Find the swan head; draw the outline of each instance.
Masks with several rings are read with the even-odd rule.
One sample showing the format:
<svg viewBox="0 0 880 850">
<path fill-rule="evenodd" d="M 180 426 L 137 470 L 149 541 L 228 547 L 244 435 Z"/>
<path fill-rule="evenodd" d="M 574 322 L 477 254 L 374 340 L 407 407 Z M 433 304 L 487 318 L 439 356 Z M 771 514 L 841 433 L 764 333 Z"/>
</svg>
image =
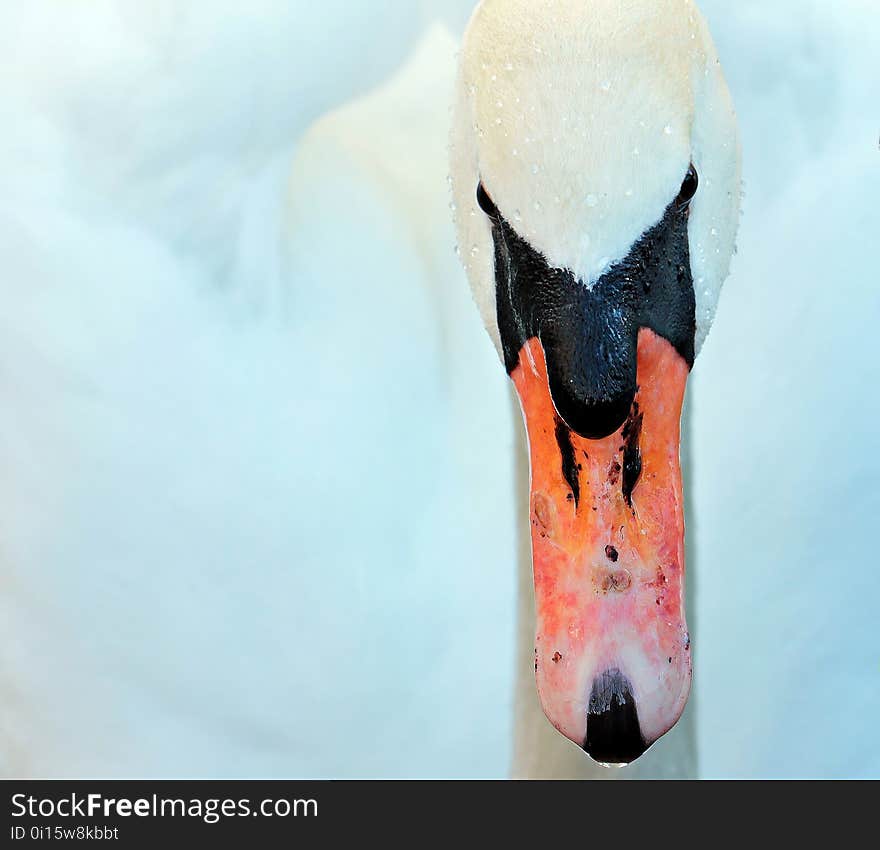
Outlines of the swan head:
<svg viewBox="0 0 880 850">
<path fill-rule="evenodd" d="M 691 676 L 690 643 L 684 613 L 684 532 L 679 453 L 679 421 L 686 380 L 711 324 L 735 244 L 740 198 L 740 158 L 734 111 L 707 25 L 690 0 L 482 0 L 468 25 L 460 55 L 451 144 L 451 177 L 459 246 L 477 306 L 521 399 L 530 447 L 532 551 L 537 607 L 535 675 L 544 712 L 557 728 L 602 763 L 629 763 L 676 723 L 688 698 Z"/>
</svg>

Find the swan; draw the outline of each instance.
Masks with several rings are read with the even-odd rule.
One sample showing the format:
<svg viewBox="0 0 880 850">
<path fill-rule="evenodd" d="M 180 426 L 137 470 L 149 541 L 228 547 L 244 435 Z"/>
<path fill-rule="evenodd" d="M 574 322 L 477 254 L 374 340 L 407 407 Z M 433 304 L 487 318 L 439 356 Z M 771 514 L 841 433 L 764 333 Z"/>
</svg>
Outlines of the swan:
<svg viewBox="0 0 880 850">
<path fill-rule="evenodd" d="M 108 156 L 108 175 L 95 171 L 100 214 L 76 215 L 87 202 L 73 195 L 61 214 L 50 186 L 27 194 L 36 214 L 13 217 L 8 257 L 37 284 L 15 298 L 30 357 L 21 356 L 14 327 L 5 335 L 15 411 L 32 425 L 7 437 L 10 491 L 37 494 L 19 504 L 3 560 L 10 593 L 4 679 L 13 685 L 4 712 L 17 739 L 4 741 L 3 771 L 44 775 L 331 775 L 416 773 L 427 762 L 434 774 L 486 773 L 465 735 L 426 746 L 423 720 L 474 643 L 492 664 L 473 664 L 463 673 L 470 699 L 448 700 L 444 725 L 465 730 L 464 714 L 475 715 L 489 753 L 512 737 L 503 708 L 491 701 L 509 675 L 507 631 L 484 628 L 514 606 L 504 584 L 506 517 L 475 497 L 466 511 L 458 508 L 489 474 L 506 486 L 507 423 L 498 416 L 507 394 L 482 355 L 478 316 L 448 283 L 454 271 L 434 257 L 433 235 L 443 222 L 409 215 L 432 201 L 431 186 L 444 184 L 445 78 L 438 79 L 436 53 L 429 53 L 375 98 L 318 122 L 293 158 L 288 210 L 275 210 L 276 170 L 268 169 L 244 211 L 245 234 L 231 230 L 222 247 L 247 260 L 272 255 L 274 234 L 281 229 L 287 248 L 291 322 L 269 323 L 236 285 L 217 293 L 206 286 L 213 273 L 177 261 L 175 248 L 193 257 L 204 240 L 215 263 L 214 232 L 226 233 L 190 196 L 185 178 L 140 185 L 144 172 Z M 368 754 L 358 763 L 332 746 L 332 730 L 350 726 L 352 704 L 373 734 Z M 405 508 L 393 501 L 425 458 L 425 445 L 446 464 L 432 470 L 432 494 Z M 407 316 L 364 348 L 351 352 L 379 301 L 390 316 Z M 380 493 L 357 488 L 344 515 L 324 511 L 352 481 L 388 483 Z M 401 113 L 433 144 L 424 160 L 407 161 L 408 139 Z M 462 552 L 485 567 L 483 590 L 448 568 Z M 450 400 L 428 379 L 440 363 L 465 390 Z M 172 143 L 156 132 L 141 139 L 144 151 L 118 151 L 139 161 Z M 340 399 L 361 412 L 356 435 L 336 415 Z M 548 772 L 551 747 L 529 747 L 520 729 L 515 748 L 530 750 Z M 396 369 L 376 408 L 373 386 L 392 363 Z M 416 440 L 408 421 L 413 405 L 429 414 Z M 66 262 L 44 268 L 28 253 L 33 246 Z M 345 216 L 346 252 L 325 224 Z M 341 383 L 335 353 L 356 353 Z M 35 440 L 46 464 L 28 464 L 27 440 Z M 178 199 L 178 219 L 162 220 L 167 197 Z M 336 542 L 329 552 L 312 530 L 328 529 Z M 124 299 L 107 299 L 114 280 L 125 280 Z M 409 252 L 399 230 L 405 216 L 414 236 Z M 292 364 L 308 362 L 290 396 Z M 155 127 L 172 124 L 156 98 Z M 108 110 L 124 126 L 138 111 Z M 320 658 L 300 650 L 320 635 Z M 438 616 L 437 606 L 454 604 L 458 617 Z M 232 282 L 252 276 L 231 261 Z M 440 521 L 449 526 L 440 539 L 426 532 Z M 346 701 L 327 682 L 346 681 Z M 70 267 L 81 270 L 76 287 L 68 285 Z M 433 290 L 426 267 L 446 284 Z M 381 577 L 381 606 L 370 592 Z M 382 191 L 371 191 L 375 174 L 383 175 Z M 435 600 L 420 597 L 429 580 Z M 394 206 L 409 191 L 402 216 Z M 212 176 L 191 170 L 210 188 Z M 167 232 L 190 240 L 175 246 Z M 339 600 L 331 612 L 318 603 Z M 120 209 L 133 210 L 118 226 Z M 390 716 L 387 704 L 406 706 Z M 389 257 L 401 271 L 389 275 Z"/>
<path fill-rule="evenodd" d="M 687 378 L 708 332 L 735 246 L 740 203 L 740 158 L 735 113 L 707 25 L 693 2 L 677 0 L 482 0 L 464 33 L 457 80 L 450 159 L 458 241 L 476 305 L 520 399 L 527 433 L 530 459 L 530 519 L 536 607 L 534 671 L 542 709 L 553 726 L 600 764 L 629 765 L 674 726 L 684 710 L 691 683 L 691 642 L 684 611 L 684 527 L 678 427 Z"/>
</svg>

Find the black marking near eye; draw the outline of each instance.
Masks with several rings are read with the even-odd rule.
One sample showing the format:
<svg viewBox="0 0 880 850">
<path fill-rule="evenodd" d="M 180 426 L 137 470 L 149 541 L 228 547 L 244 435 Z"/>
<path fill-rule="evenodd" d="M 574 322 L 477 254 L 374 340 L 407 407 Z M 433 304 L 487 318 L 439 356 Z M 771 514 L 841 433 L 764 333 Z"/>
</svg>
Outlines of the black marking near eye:
<svg viewBox="0 0 880 850">
<path fill-rule="evenodd" d="M 699 180 L 697 172 L 692 163 L 686 174 L 678 197 L 675 202 L 681 207 L 686 207 L 696 194 L 699 184 Z"/>
<path fill-rule="evenodd" d="M 572 494 L 576 509 L 579 503 L 580 493 L 579 470 L 569 428 L 561 419 L 556 418 L 555 434 L 562 461 L 562 470 L 563 476 L 568 484 Z"/>
<path fill-rule="evenodd" d="M 644 414 L 640 413 L 638 403 L 634 403 L 632 412 L 623 429 L 622 434 L 625 441 L 622 483 L 622 491 L 627 504 L 632 508 L 632 494 L 642 471 L 642 461 L 639 443 L 641 435 L 643 419 Z"/>
<path fill-rule="evenodd" d="M 647 327 L 671 343 L 690 368 L 693 364 L 696 323 L 694 290 L 689 258 L 688 209 L 675 200 L 668 206 L 659 222 L 643 234 L 627 255 L 588 289 L 571 271 L 551 267 L 545 258 L 525 241 L 496 209 L 492 222 L 495 253 L 497 319 L 508 374 L 518 366 L 520 352 L 529 338 L 539 338 L 546 356 L 551 397 L 560 416 L 573 431 L 588 439 L 601 439 L 619 430 L 629 415 L 636 392 L 637 345 L 639 329 Z"/>
<path fill-rule="evenodd" d="M 483 211 L 490 217 L 495 217 L 497 214 L 497 208 L 486 191 L 482 182 L 480 182 L 478 186 L 476 195 L 478 204 Z"/>
</svg>

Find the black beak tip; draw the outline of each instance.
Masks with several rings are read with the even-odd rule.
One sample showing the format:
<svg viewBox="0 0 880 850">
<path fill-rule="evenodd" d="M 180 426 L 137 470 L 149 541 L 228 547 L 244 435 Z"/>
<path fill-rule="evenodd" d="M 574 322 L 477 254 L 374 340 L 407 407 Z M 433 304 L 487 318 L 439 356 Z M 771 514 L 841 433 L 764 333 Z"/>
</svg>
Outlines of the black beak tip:
<svg viewBox="0 0 880 850">
<path fill-rule="evenodd" d="M 587 732 L 583 748 L 592 759 L 600 763 L 619 765 L 631 763 L 641 756 L 648 748 L 640 729 L 637 710 L 630 683 L 617 669 L 605 671 L 593 681 L 590 697 L 587 722 Z"/>
</svg>

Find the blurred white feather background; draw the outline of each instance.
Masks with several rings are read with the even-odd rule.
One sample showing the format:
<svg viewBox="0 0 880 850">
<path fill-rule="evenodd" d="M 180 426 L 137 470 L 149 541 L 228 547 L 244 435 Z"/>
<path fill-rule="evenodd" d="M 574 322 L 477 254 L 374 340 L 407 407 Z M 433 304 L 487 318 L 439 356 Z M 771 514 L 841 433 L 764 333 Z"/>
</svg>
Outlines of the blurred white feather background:
<svg viewBox="0 0 880 850">
<path fill-rule="evenodd" d="M 447 102 L 458 39 L 471 2 L 363 2 L 289 3 L 107 2 L 37 2 L 0 7 L 0 496 L 0 772 L 4 775 L 493 776 L 507 773 L 512 747 L 517 525 L 513 462 L 515 435 L 509 389 L 454 256 L 446 182 Z M 880 221 L 876 51 L 880 26 L 872 0 L 702 1 L 740 114 L 747 191 L 738 255 L 690 389 L 691 525 L 697 591 L 695 692 L 700 771 L 704 775 L 880 776 L 880 638 L 875 603 L 880 587 L 874 530 L 880 488 L 874 332 L 880 313 L 875 241 Z"/>
</svg>

